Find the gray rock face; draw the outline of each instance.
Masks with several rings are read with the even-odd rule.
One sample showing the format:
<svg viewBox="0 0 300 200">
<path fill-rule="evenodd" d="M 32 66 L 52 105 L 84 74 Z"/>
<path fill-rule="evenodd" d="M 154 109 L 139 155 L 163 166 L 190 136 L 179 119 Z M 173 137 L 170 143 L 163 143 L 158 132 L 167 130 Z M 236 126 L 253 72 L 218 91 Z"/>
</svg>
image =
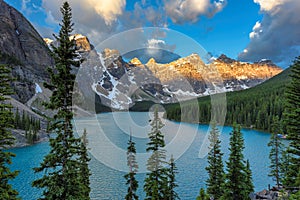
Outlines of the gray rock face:
<svg viewBox="0 0 300 200">
<path fill-rule="evenodd" d="M 16 93 L 15 98 L 23 103 L 29 100 L 35 94 L 34 83 L 47 81 L 48 75 L 46 69 L 54 64 L 54 62 L 50 55 L 50 51 L 40 35 L 39 34 L 25 17 L 15 9 L 2 0 L 0 0 L 0 63 L 5 64 L 9 64 L 12 68 L 12 74 L 17 80 L 13 85 Z M 10 57 L 10 61 L 7 61 L 6 57 Z"/>
<path fill-rule="evenodd" d="M 0 52 L 13 56 L 17 59 L 24 65 L 31 68 L 34 72 L 39 73 L 40 76 L 45 76 L 45 68 L 53 64 L 48 48 L 41 37 L 38 33 L 25 17 L 15 9 L 7 4 L 2 0 L 0 0 Z"/>
</svg>

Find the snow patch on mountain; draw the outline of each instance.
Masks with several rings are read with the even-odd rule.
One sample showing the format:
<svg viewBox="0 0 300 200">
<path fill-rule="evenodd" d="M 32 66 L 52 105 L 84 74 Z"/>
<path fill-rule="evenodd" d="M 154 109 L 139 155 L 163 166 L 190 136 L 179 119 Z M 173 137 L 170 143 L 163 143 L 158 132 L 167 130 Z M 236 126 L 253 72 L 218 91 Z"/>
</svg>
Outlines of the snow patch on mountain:
<svg viewBox="0 0 300 200">
<path fill-rule="evenodd" d="M 35 89 L 36 95 L 38 93 L 42 93 L 43 92 L 39 84 L 37 83 L 35 83 Z"/>
</svg>

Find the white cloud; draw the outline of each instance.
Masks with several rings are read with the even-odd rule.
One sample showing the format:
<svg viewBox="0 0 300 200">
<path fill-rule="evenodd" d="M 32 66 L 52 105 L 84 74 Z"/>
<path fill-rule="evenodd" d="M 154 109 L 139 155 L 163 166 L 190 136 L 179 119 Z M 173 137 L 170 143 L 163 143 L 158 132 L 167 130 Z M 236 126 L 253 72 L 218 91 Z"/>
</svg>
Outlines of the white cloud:
<svg viewBox="0 0 300 200">
<path fill-rule="evenodd" d="M 259 37 L 259 34 L 263 32 L 261 28 L 261 23 L 258 21 L 257 21 L 253 28 L 253 30 L 249 35 L 250 39 L 252 39 L 256 37 Z"/>
<path fill-rule="evenodd" d="M 164 0 L 165 4 L 165 9 L 167 13 L 167 15 L 171 18 L 174 23 L 178 23 L 181 24 L 187 22 L 193 22 L 191 23 L 198 21 L 200 16 L 204 15 L 205 16 L 211 17 L 215 15 L 216 13 L 221 11 L 225 6 L 227 1 L 223 0 L 215 1 L 211 2 L 211 0 Z"/>
<path fill-rule="evenodd" d="M 111 25 L 112 23 L 112 22 L 116 21 L 117 17 L 118 16 L 122 15 L 124 9 L 126 5 L 126 0 L 85 0 L 85 3 L 90 4 L 91 7 L 94 7 L 95 11 L 104 18 L 105 22 L 107 25 Z"/>
<path fill-rule="evenodd" d="M 74 28 L 76 32 L 86 35 L 91 41 L 95 45 L 102 41 L 117 31 L 118 27 L 118 16 L 124 15 L 125 4 L 126 6 L 126 0 L 73 0 L 69 2 L 72 9 L 73 22 L 76 24 Z M 42 6 L 45 11 L 47 15 L 46 21 L 50 26 L 61 21 L 61 17 L 60 8 L 65 0 L 42 0 Z"/>
<path fill-rule="evenodd" d="M 52 11 L 50 10 L 48 11 L 46 16 L 47 16 L 45 20 L 48 25 L 55 25 L 59 24 L 59 21 L 54 18 L 52 14 Z"/>
<path fill-rule="evenodd" d="M 104 20 L 107 26 L 108 25 L 112 25 L 113 22 L 117 20 L 117 17 L 123 14 L 124 9 L 126 5 L 126 0 L 84 0 L 86 1 L 78 0 L 74 0 L 69 2 L 74 11 L 78 11 L 78 13 L 74 12 L 72 13 L 75 15 L 79 15 L 83 18 L 86 18 L 85 15 L 89 15 L 94 14 L 101 16 Z M 43 2 L 43 6 L 46 10 L 57 11 L 56 13 L 58 14 L 60 6 L 62 5 L 63 1 L 64 0 L 42 0 Z"/>
<path fill-rule="evenodd" d="M 74 0 L 69 1 L 72 11 L 75 32 L 85 35 L 90 39 L 91 43 L 95 46 L 109 37 L 117 33 L 127 30 L 135 28 L 154 26 L 155 27 L 168 27 L 168 18 L 171 18 L 175 23 L 196 22 L 202 14 L 211 18 L 216 13 L 223 9 L 226 4 L 226 0 L 170 0 L 156 1 L 153 5 L 152 1 L 142 0 L 136 2 L 132 11 L 125 11 L 126 0 Z M 47 15 L 46 23 L 51 27 L 61 21 L 61 14 L 59 9 L 65 0 L 42 0 L 42 6 Z M 156 38 L 163 38 L 165 33 L 157 32 L 151 37 Z M 164 48 L 171 49 L 175 48 L 171 45 L 169 46 L 165 44 Z M 142 42 L 146 45 L 148 41 L 147 39 Z M 176 16 L 176 12 L 179 12 L 179 16 Z M 176 10 L 171 8 L 175 6 Z"/>
<path fill-rule="evenodd" d="M 147 48 L 161 48 L 161 46 L 164 46 L 166 44 L 165 41 L 158 39 L 149 39 L 147 43 Z"/>
<path fill-rule="evenodd" d="M 21 9 L 21 11 L 25 13 L 27 15 L 31 15 L 29 14 L 33 13 L 33 11 L 29 4 L 31 1 L 32 0 L 22 0 Z"/>
<path fill-rule="evenodd" d="M 260 7 L 261 11 L 265 11 L 269 12 L 273 11 L 279 6 L 289 1 L 290 0 L 254 0 L 254 2 L 260 5 Z"/>
<path fill-rule="evenodd" d="M 295 57 L 300 55 L 300 20 L 299 15 L 300 5 L 299 0 L 254 0 L 255 3 L 259 3 L 261 7 L 261 11 L 263 15 L 263 19 L 259 22 L 254 25 L 253 30 L 249 35 L 250 39 L 250 42 L 247 46 L 244 51 L 240 53 L 239 58 L 241 60 L 253 62 L 265 58 L 271 59 L 273 62 L 281 64 L 282 67 L 287 67 Z"/>
</svg>

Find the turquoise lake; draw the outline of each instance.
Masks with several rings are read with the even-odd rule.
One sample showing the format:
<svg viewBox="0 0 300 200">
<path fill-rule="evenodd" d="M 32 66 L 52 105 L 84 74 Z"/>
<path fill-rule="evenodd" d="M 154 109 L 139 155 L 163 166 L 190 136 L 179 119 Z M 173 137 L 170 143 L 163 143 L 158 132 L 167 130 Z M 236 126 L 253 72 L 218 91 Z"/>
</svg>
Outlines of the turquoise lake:
<svg viewBox="0 0 300 200">
<path fill-rule="evenodd" d="M 117 112 L 113 113 L 107 113 L 98 115 L 94 118 L 82 119 L 75 120 L 76 129 L 80 135 L 83 131 L 83 127 L 87 129 L 91 156 L 90 168 L 92 173 L 91 180 L 91 188 L 92 186 L 91 198 L 97 200 L 108 199 L 115 200 L 124 199 L 127 190 L 124 177 L 126 168 L 126 149 L 130 131 L 133 134 L 136 145 L 137 151 L 141 159 L 139 163 L 140 170 L 143 171 L 145 167 L 145 160 L 143 160 L 146 152 L 147 134 L 150 130 L 148 123 L 151 118 L 150 113 L 120 113 Z M 186 200 L 194 200 L 198 194 L 201 187 L 205 187 L 205 182 L 207 175 L 205 168 L 207 164 L 207 158 L 199 155 L 205 155 L 205 137 L 208 133 L 209 125 L 202 125 L 172 122 L 163 120 L 166 125 L 163 129 L 167 146 L 170 154 L 174 155 L 178 169 L 177 180 L 179 186 L 177 191 L 181 199 Z M 39 189 L 31 187 L 31 182 L 43 174 L 34 174 L 32 168 L 37 167 L 49 150 L 48 143 L 41 143 L 33 146 L 11 149 L 17 156 L 13 160 L 11 169 L 20 171 L 19 176 L 11 182 L 14 188 L 18 190 L 22 199 L 27 200 L 33 200 L 38 198 L 41 193 Z M 245 141 L 245 148 L 244 153 L 245 159 L 249 159 L 253 175 L 253 180 L 256 192 L 257 191 L 267 188 L 269 184 L 274 185 L 272 178 L 267 176 L 269 172 L 269 148 L 267 144 L 270 138 L 270 134 L 263 132 L 247 129 L 242 129 L 243 136 Z M 222 143 L 223 159 L 224 163 L 228 157 L 228 149 L 231 127 L 223 127 L 220 137 Z M 145 177 L 145 173 L 139 173 L 137 176 L 139 183 L 138 193 L 143 200 L 143 181 Z M 202 154 L 199 153 L 202 146 Z"/>
</svg>

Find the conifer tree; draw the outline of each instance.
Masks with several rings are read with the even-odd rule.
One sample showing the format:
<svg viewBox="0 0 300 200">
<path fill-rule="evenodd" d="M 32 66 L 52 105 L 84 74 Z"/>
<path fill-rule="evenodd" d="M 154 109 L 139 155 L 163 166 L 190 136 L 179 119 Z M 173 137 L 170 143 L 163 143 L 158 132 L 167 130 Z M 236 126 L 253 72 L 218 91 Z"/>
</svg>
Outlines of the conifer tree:
<svg viewBox="0 0 300 200">
<path fill-rule="evenodd" d="M 21 123 L 20 119 L 21 121 L 20 114 L 18 109 L 17 107 L 15 114 L 15 118 L 14 123 L 15 123 L 15 127 L 17 130 L 20 126 L 20 121 Z"/>
<path fill-rule="evenodd" d="M 26 119 L 25 112 L 23 109 L 22 116 L 22 117 L 20 125 L 20 129 L 27 130 L 29 129 L 26 127 L 29 127 L 29 125 L 25 123 L 27 122 Z"/>
<path fill-rule="evenodd" d="M 203 188 L 201 188 L 199 194 L 196 199 L 197 200 L 210 200 L 209 195 L 207 194 Z"/>
<path fill-rule="evenodd" d="M 88 145 L 87 132 L 85 128 L 81 139 L 82 140 L 80 146 L 80 158 L 79 158 L 81 166 L 80 169 L 81 176 L 80 177 L 83 184 L 82 187 L 82 191 L 84 195 L 84 199 L 82 200 L 86 200 L 90 199 L 89 196 L 91 190 L 90 186 L 90 182 L 89 178 L 91 174 L 88 164 L 90 160 L 90 157 L 88 156 L 87 145 Z"/>
<path fill-rule="evenodd" d="M 221 151 L 221 145 L 220 147 L 221 142 L 219 138 L 219 132 L 216 126 L 216 123 L 214 122 L 211 129 L 209 137 L 210 145 L 210 151 L 208 154 L 208 165 L 206 168 L 207 171 L 209 176 L 208 180 L 206 181 L 207 185 L 207 194 L 212 198 L 216 200 L 221 198 L 220 197 L 223 195 L 224 191 L 223 189 L 225 181 L 224 166 L 222 160 L 223 153 Z"/>
<path fill-rule="evenodd" d="M 282 156 L 280 161 L 280 165 L 279 166 L 280 170 L 279 170 L 282 184 L 285 185 L 286 181 L 286 178 L 288 173 L 290 162 L 290 156 L 288 151 L 288 147 L 282 151 Z"/>
<path fill-rule="evenodd" d="M 178 186 L 176 182 L 176 174 L 178 173 L 174 158 L 173 159 L 173 155 L 172 155 L 169 163 L 168 176 L 168 190 L 167 188 L 168 194 L 166 198 L 168 200 L 173 200 L 180 199 L 176 191 L 175 190 L 176 186 L 177 188 Z"/>
<path fill-rule="evenodd" d="M 52 46 L 53 50 L 53 56 L 55 60 L 55 69 L 47 68 L 50 75 L 50 83 L 44 83 L 45 87 L 53 91 L 49 103 L 45 103 L 46 108 L 57 111 L 50 126 L 50 131 L 56 134 L 56 137 L 50 139 L 50 151 L 48 155 L 46 155 L 40 166 L 34 169 L 36 173 L 41 172 L 45 173 L 43 177 L 33 182 L 33 186 L 40 188 L 43 188 L 43 196 L 39 199 L 89 199 L 87 189 L 89 187 L 84 179 L 82 172 L 84 165 L 80 159 L 83 152 L 81 146 L 81 138 L 75 138 L 71 121 L 73 117 L 72 108 L 72 97 L 75 75 L 71 73 L 72 66 L 79 66 L 80 62 L 74 60 L 77 56 L 75 49 L 75 41 L 69 39 L 73 28 L 71 9 L 68 2 L 64 2 L 61 11 L 63 17 L 60 31 L 58 36 L 55 36 L 59 43 L 58 47 Z M 88 174 L 84 174 L 86 177 Z"/>
<path fill-rule="evenodd" d="M 124 177 L 126 180 L 126 185 L 128 185 L 128 188 L 127 193 L 125 197 L 126 200 L 137 200 L 139 199 L 137 194 L 136 193 L 138 186 L 138 182 L 135 177 L 136 174 L 138 170 L 138 165 L 136 159 L 136 153 L 135 142 L 132 141 L 132 137 L 131 134 L 128 142 L 127 155 L 127 165 L 129 168 L 129 173 L 124 176 Z"/>
<path fill-rule="evenodd" d="M 9 75 L 10 70 L 6 66 L 0 65 L 0 195 L 1 199 L 7 199 L 11 200 L 18 199 L 18 192 L 12 188 L 12 187 L 8 182 L 13 179 L 17 176 L 18 172 L 16 171 L 10 171 L 9 166 L 12 162 L 12 157 L 15 157 L 15 154 L 3 150 L 14 144 L 15 139 L 9 129 L 14 127 L 13 120 L 13 114 L 11 111 L 12 106 L 5 102 L 9 97 L 7 96 L 12 94 L 12 91 L 10 87 L 10 81 L 12 80 Z"/>
<path fill-rule="evenodd" d="M 246 161 L 245 176 L 246 174 L 245 179 L 245 186 L 246 184 L 245 196 L 249 196 L 250 194 L 250 193 L 254 192 L 254 187 L 252 177 L 252 172 L 250 168 L 250 164 L 249 160 Z"/>
<path fill-rule="evenodd" d="M 282 179 L 280 170 L 281 170 L 280 166 L 281 166 L 282 157 L 283 145 L 280 139 L 277 135 L 277 133 L 281 133 L 281 128 L 279 122 L 279 117 L 277 116 L 273 118 L 273 123 L 271 127 L 271 133 L 272 133 L 270 141 L 268 144 L 269 148 L 270 146 L 271 148 L 269 155 L 270 163 L 271 163 L 269 167 L 270 169 L 270 171 L 269 176 L 273 177 L 276 182 L 277 187 L 279 187 L 281 180 Z"/>
<path fill-rule="evenodd" d="M 150 140 L 147 144 L 148 146 L 146 150 L 148 152 L 153 152 L 147 162 L 147 170 L 149 171 L 146 175 L 144 186 L 144 190 L 146 193 L 146 200 L 159 199 L 165 199 L 168 194 L 167 187 L 168 182 L 167 171 L 165 167 L 166 161 L 166 157 L 164 147 L 165 147 L 164 136 L 161 131 L 164 125 L 159 117 L 157 107 L 154 111 L 154 116 L 152 121 L 150 125 L 152 127 L 151 131 L 148 135 Z"/>
<path fill-rule="evenodd" d="M 230 139 L 230 148 L 229 146 L 230 153 L 228 161 L 226 162 L 227 166 L 227 171 L 225 185 L 224 190 L 224 194 L 221 199 L 227 200 L 231 200 L 244 199 L 242 200 L 250 199 L 248 191 L 249 191 L 249 184 L 253 184 L 247 182 L 247 174 L 245 173 L 246 169 L 243 153 L 244 145 L 244 141 L 241 133 L 240 126 L 234 125 L 233 128 Z"/>
<path fill-rule="evenodd" d="M 288 169 L 287 175 L 285 178 L 285 185 L 291 187 L 298 186 L 300 185 L 296 185 L 296 180 L 298 173 L 300 170 L 300 56 L 297 57 L 292 66 L 292 74 L 290 75 L 292 80 L 291 81 L 285 92 L 285 100 L 284 123 L 286 127 L 287 132 L 287 136 L 290 141 L 289 145 L 288 152 L 290 156 L 290 163 Z"/>
</svg>

